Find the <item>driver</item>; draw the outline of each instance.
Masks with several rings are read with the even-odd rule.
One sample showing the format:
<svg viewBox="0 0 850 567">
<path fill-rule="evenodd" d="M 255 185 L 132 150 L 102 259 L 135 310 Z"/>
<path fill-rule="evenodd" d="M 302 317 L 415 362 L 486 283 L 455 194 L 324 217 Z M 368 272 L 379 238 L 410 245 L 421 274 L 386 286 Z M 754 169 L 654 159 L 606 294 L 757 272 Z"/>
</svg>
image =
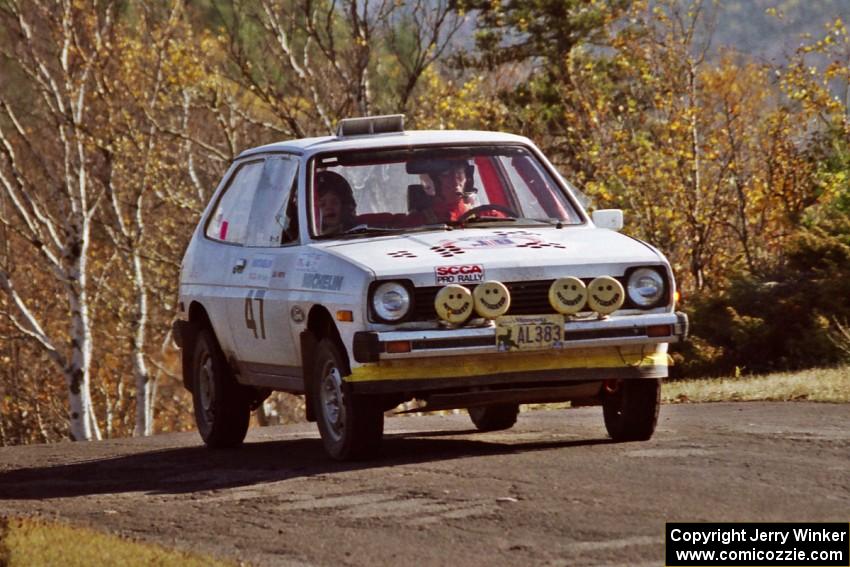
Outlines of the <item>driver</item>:
<svg viewBox="0 0 850 567">
<path fill-rule="evenodd" d="M 428 223 L 449 222 L 457 221 L 462 215 L 472 208 L 465 190 L 468 182 L 466 162 L 461 160 L 447 162 L 448 166 L 441 171 L 426 174 L 433 185 L 434 196 L 429 207 L 418 212 L 424 217 L 424 221 Z"/>
</svg>

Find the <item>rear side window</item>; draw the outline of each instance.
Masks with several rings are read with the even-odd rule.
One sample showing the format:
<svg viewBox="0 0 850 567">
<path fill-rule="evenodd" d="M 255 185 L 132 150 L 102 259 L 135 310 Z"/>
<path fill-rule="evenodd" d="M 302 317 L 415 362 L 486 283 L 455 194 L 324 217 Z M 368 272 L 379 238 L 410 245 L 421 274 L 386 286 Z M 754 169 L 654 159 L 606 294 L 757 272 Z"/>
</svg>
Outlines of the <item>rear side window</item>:
<svg viewBox="0 0 850 567">
<path fill-rule="evenodd" d="M 255 203 L 251 218 L 247 246 L 274 247 L 283 245 L 296 241 L 298 237 L 297 212 L 297 202 L 296 198 L 298 162 L 294 157 L 283 155 L 269 157 L 266 161 L 262 177 L 254 199 Z"/>
<path fill-rule="evenodd" d="M 206 228 L 206 236 L 211 239 L 236 244 L 244 244 L 246 239 L 253 199 L 263 171 L 263 160 L 243 164 L 234 174 L 228 186 L 220 199 Z"/>
</svg>

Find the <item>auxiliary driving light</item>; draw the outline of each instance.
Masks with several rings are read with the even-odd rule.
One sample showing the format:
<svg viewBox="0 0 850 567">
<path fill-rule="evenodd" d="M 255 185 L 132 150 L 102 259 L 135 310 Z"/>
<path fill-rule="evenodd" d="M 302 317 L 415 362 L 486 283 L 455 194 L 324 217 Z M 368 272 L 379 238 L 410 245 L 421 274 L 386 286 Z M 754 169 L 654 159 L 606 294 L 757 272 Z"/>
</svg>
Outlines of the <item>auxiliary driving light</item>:
<svg viewBox="0 0 850 567">
<path fill-rule="evenodd" d="M 438 292 L 435 298 L 435 309 L 440 318 L 452 324 L 459 324 L 464 322 L 469 318 L 472 313 L 473 307 L 473 299 L 472 294 L 466 287 L 456 284 L 452 284 L 444 287 Z"/>
<path fill-rule="evenodd" d="M 510 294 L 506 286 L 500 282 L 496 281 L 487 281 L 475 287 L 473 294 L 475 311 L 482 317 L 489 319 L 494 319 L 506 313 L 510 306 L 511 301 Z"/>
<path fill-rule="evenodd" d="M 590 308 L 600 314 L 605 315 L 612 313 L 618 309 L 623 305 L 625 299 L 625 295 L 623 287 L 617 280 L 609 276 L 602 276 L 594 279 L 588 286 L 588 304 Z"/>
<path fill-rule="evenodd" d="M 577 313 L 583 309 L 587 301 L 588 293 L 585 284 L 579 279 L 575 277 L 563 277 L 554 281 L 549 288 L 548 296 L 550 304 L 557 312 L 565 315 L 569 315 Z"/>
</svg>

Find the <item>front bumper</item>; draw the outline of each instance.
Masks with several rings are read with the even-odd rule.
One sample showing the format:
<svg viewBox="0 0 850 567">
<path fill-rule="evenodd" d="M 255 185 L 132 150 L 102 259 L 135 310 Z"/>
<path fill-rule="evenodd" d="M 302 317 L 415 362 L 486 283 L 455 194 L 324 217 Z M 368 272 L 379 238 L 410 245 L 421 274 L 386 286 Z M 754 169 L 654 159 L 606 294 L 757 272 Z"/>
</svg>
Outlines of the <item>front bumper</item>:
<svg viewBox="0 0 850 567">
<path fill-rule="evenodd" d="M 600 384 L 603 379 L 659 379 L 667 377 L 669 362 L 666 344 L 682 340 L 687 335 L 688 323 L 686 315 L 679 313 L 657 313 L 588 320 L 573 320 L 564 324 L 565 339 L 558 348 L 539 350 L 501 352 L 496 345 L 496 330 L 494 326 L 458 329 L 364 332 L 355 334 L 353 354 L 360 365 L 352 365 L 351 374 L 345 377 L 346 385 L 352 392 L 365 394 L 416 393 L 433 393 L 439 391 L 475 391 L 509 388 L 535 389 L 572 388 L 582 382 Z M 410 352 L 387 353 L 387 345 L 393 341 L 410 341 Z"/>
<path fill-rule="evenodd" d="M 426 330 L 409 330 L 374 332 L 370 331 L 354 333 L 353 356 L 358 363 L 370 363 L 395 360 L 405 360 L 426 358 L 501 354 L 497 346 L 495 324 L 481 327 Z M 564 340 L 558 350 L 593 349 L 603 347 L 627 347 L 679 342 L 688 335 L 688 318 L 683 312 L 619 316 L 600 319 L 566 321 L 564 328 Z M 388 343 L 410 342 L 409 352 L 389 352 Z M 534 356 L 535 351 L 530 351 L 522 354 Z"/>
</svg>

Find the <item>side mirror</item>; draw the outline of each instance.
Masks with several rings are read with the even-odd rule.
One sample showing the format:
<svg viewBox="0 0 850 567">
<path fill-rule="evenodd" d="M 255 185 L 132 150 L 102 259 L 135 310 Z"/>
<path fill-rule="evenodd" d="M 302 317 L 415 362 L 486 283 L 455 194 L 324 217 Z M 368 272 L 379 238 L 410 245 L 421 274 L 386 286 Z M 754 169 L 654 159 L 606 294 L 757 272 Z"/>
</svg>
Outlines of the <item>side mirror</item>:
<svg viewBox="0 0 850 567">
<path fill-rule="evenodd" d="M 621 209 L 600 209 L 592 212 L 592 220 L 596 227 L 618 231 L 622 229 L 624 225 L 623 212 Z"/>
</svg>

